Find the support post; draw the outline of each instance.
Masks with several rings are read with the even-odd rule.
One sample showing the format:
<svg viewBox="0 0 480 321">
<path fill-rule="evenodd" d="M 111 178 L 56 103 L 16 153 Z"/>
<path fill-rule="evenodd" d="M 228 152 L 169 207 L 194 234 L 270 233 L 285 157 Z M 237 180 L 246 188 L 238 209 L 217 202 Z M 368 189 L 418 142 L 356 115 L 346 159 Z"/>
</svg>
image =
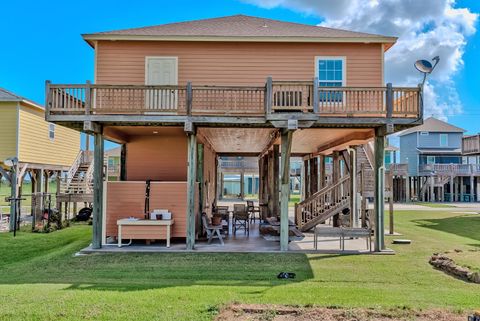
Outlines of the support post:
<svg viewBox="0 0 480 321">
<path fill-rule="evenodd" d="M 199 212 L 202 213 L 204 212 L 204 180 L 204 145 L 202 144 L 197 144 L 197 159 L 198 157 L 197 166 L 197 181 L 199 185 L 199 201 L 198 199 L 199 205 Z"/>
<path fill-rule="evenodd" d="M 279 145 L 274 145 L 273 148 L 273 169 L 272 167 L 273 175 L 273 189 L 271 197 L 272 198 L 273 206 L 273 212 L 276 217 L 278 217 L 280 212 L 279 196 L 280 188 L 279 183 L 280 177 L 279 172 L 280 168 L 279 160 L 280 158 Z"/>
<path fill-rule="evenodd" d="M 187 250 L 193 250 L 195 245 L 195 191 L 196 169 L 196 133 L 188 133 L 188 159 L 187 182 L 187 229 L 186 244 Z"/>
<path fill-rule="evenodd" d="M 292 142 L 293 131 L 289 130 L 283 130 L 281 136 L 281 198 L 280 202 L 281 206 L 280 215 L 280 245 L 281 251 L 288 251 L 289 232 L 289 228 L 288 205 L 290 194 L 290 189 L 289 185 L 290 177 L 290 157 Z"/>
<path fill-rule="evenodd" d="M 340 161 L 339 153 L 340 152 L 336 151 L 333 153 L 332 174 L 332 184 L 336 184 L 340 178 L 340 171 L 341 173 L 340 164 L 341 166 Z M 339 227 L 339 214 L 337 214 L 333 216 L 333 226 L 335 227 Z M 336 195 L 333 196 L 334 199 L 338 199 L 339 195 L 334 194 Z M 334 193 L 338 193 L 337 189 L 336 189 L 332 192 Z"/>
<path fill-rule="evenodd" d="M 350 152 L 350 211 L 350 227 L 358 227 L 358 216 L 357 193 L 357 162 L 356 149 L 351 147 Z"/>
<path fill-rule="evenodd" d="M 406 203 L 410 203 L 411 199 L 411 185 L 410 187 L 411 182 L 410 177 L 407 175 L 405 179 L 406 179 Z"/>
<path fill-rule="evenodd" d="M 308 198 L 310 195 L 310 180 L 311 182 L 310 175 L 309 165 L 310 165 L 309 159 L 305 159 L 304 161 L 303 159 L 304 177 L 304 181 L 305 179 L 304 186 L 304 199 Z"/>
<path fill-rule="evenodd" d="M 319 157 L 319 189 L 322 189 L 326 184 L 326 173 L 325 160 L 325 156 L 321 155 Z"/>
<path fill-rule="evenodd" d="M 475 198 L 474 189 L 474 177 L 472 174 L 470 177 L 470 202 L 474 202 L 474 196 Z"/>
<path fill-rule="evenodd" d="M 17 177 L 19 168 L 17 163 L 12 168 L 10 172 L 11 198 L 14 199 L 18 198 L 18 188 L 17 181 L 18 183 Z M 11 206 L 10 207 L 10 212 L 9 231 L 13 231 L 18 220 L 15 215 L 17 211 L 17 204 L 18 204 L 16 200 L 10 202 Z"/>
<path fill-rule="evenodd" d="M 96 132 L 94 134 L 94 165 L 93 178 L 94 182 L 93 191 L 93 218 L 92 223 L 93 227 L 92 248 L 94 249 L 98 249 L 102 247 L 102 238 L 103 230 L 102 232 L 103 222 L 103 185 L 104 175 L 103 171 L 104 157 L 104 139 L 102 133 Z"/>
<path fill-rule="evenodd" d="M 127 179 L 126 163 L 127 151 L 126 144 L 122 144 L 121 146 L 120 161 L 120 181 L 126 181 Z"/>
<path fill-rule="evenodd" d="M 430 197 L 429 201 L 431 202 L 435 202 L 436 199 L 435 198 L 434 185 L 435 187 L 435 178 L 436 177 L 432 176 L 428 179 L 430 179 Z"/>
<path fill-rule="evenodd" d="M 374 202 L 375 200 L 374 207 L 376 221 L 375 222 L 375 241 L 374 248 L 376 252 L 380 252 L 385 248 L 384 241 L 384 175 L 385 177 L 384 158 L 385 138 L 381 130 L 377 129 L 376 132 L 374 147 L 374 151 L 375 155 L 374 160 L 374 167 L 375 171 L 374 176 L 375 181 Z"/>
<path fill-rule="evenodd" d="M 390 188 L 389 205 L 389 234 L 392 235 L 394 234 L 394 203 L 394 192 L 393 194 L 394 188 L 393 189 L 394 181 L 394 177 L 391 171 L 388 175 Z"/>
<path fill-rule="evenodd" d="M 309 175 L 310 177 L 309 182 L 310 180 L 310 195 L 311 195 L 315 194 L 318 190 L 318 157 L 314 157 L 309 160 L 310 165 L 309 167 L 310 171 Z"/>
</svg>

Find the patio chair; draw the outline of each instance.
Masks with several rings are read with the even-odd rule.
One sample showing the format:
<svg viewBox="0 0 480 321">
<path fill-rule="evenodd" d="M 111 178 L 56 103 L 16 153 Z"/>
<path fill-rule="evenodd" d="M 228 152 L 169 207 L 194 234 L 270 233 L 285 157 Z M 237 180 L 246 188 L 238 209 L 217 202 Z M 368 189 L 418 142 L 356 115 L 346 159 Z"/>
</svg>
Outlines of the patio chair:
<svg viewBox="0 0 480 321">
<path fill-rule="evenodd" d="M 221 224 L 223 228 L 223 232 L 227 235 L 229 234 L 229 229 L 230 219 L 229 210 L 228 206 L 217 206 L 215 210 L 214 215 L 220 215 L 222 223 Z"/>
<path fill-rule="evenodd" d="M 249 236 L 249 215 L 246 208 L 245 204 L 234 204 L 233 221 L 233 234 L 235 235 L 237 230 L 239 230 L 243 229 L 245 233 Z"/>
<path fill-rule="evenodd" d="M 218 238 L 222 246 L 224 245 L 223 238 L 220 232 L 222 230 L 222 226 L 220 225 L 216 226 L 212 225 L 208 222 L 208 218 L 204 212 L 202 215 L 202 221 L 205 232 L 206 231 L 208 239 L 208 244 L 212 243 L 213 238 Z M 217 236 L 214 235 L 216 234 Z"/>
<path fill-rule="evenodd" d="M 261 222 L 260 211 L 259 207 L 255 206 L 253 201 L 247 201 L 247 211 L 250 217 L 250 222 L 252 222 L 252 220 L 255 224 L 256 217 L 256 213 L 258 213 L 258 218 Z"/>
</svg>

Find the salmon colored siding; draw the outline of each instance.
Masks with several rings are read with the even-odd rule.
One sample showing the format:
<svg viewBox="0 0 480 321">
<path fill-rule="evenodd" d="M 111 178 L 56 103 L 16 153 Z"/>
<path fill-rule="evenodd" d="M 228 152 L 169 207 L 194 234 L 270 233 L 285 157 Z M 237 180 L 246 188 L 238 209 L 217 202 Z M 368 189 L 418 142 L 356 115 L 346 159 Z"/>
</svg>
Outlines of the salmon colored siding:
<svg viewBox="0 0 480 321">
<path fill-rule="evenodd" d="M 162 128 L 158 130 L 158 135 L 142 136 L 131 136 L 127 144 L 126 164 L 127 180 L 132 181 L 143 181 L 147 179 L 165 181 L 187 181 L 187 138 L 185 133 L 182 128 Z"/>
<path fill-rule="evenodd" d="M 0 163 L 8 157 L 17 156 L 17 102 L 0 102 Z"/>
<path fill-rule="evenodd" d="M 39 109 L 25 106 L 20 106 L 20 119 L 19 123 L 20 127 L 19 138 L 19 160 L 26 163 L 46 164 L 53 165 L 59 165 L 67 167 L 71 166 L 77 155 L 80 149 L 80 132 L 59 125 L 55 125 L 55 136 L 52 141 L 49 137 L 49 123 L 45 121 L 44 111 Z"/>
<path fill-rule="evenodd" d="M 195 84 L 240 85 L 263 85 L 267 76 L 272 76 L 274 80 L 309 80 L 313 78 L 315 73 L 315 56 L 345 56 L 347 68 L 346 72 L 347 86 L 382 86 L 382 61 L 383 53 L 381 44 L 325 43 L 272 43 L 198 42 L 159 42 L 137 41 L 98 41 L 96 52 L 96 82 L 100 84 L 145 84 L 145 56 L 178 56 L 178 77 L 180 85 L 186 84 L 187 79 Z"/>
<path fill-rule="evenodd" d="M 106 235 L 116 237 L 118 232 L 117 220 L 130 217 L 144 218 L 145 182 L 137 182 L 126 181 L 124 182 L 107 182 L 107 189 L 106 228 Z M 186 238 L 187 187 L 186 182 L 152 182 L 150 193 L 150 210 L 157 209 L 168 209 L 172 214 L 174 221 L 171 232 L 171 237 Z M 149 235 L 147 230 L 138 230 L 134 238 L 142 238 L 137 235 L 143 233 L 144 239 L 165 239 L 165 229 L 164 227 L 159 235 Z M 198 186 L 196 186 L 196 199 L 198 199 Z M 198 205 L 195 210 L 198 214 Z"/>
</svg>

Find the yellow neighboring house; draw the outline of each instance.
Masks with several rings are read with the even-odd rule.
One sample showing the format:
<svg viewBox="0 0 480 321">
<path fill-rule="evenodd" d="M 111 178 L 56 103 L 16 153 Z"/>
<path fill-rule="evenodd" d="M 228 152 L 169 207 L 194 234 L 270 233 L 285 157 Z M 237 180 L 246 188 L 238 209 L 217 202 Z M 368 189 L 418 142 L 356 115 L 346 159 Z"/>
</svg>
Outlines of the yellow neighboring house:
<svg viewBox="0 0 480 321">
<path fill-rule="evenodd" d="M 23 173 L 29 172 L 34 175 L 45 171 L 48 178 L 50 172 L 65 171 L 69 169 L 79 153 L 80 149 L 80 132 L 45 121 L 45 112 L 44 107 L 32 101 L 4 89 L 0 88 L 0 166 L 5 167 L 3 163 L 6 158 L 16 156 L 19 161 L 19 166 Z"/>
</svg>

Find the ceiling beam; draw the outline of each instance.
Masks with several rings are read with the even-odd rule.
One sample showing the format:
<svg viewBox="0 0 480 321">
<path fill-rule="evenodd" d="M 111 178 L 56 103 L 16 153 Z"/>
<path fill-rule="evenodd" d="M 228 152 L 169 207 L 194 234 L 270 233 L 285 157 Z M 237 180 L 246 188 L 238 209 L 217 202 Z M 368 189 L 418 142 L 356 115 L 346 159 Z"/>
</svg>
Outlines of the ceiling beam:
<svg viewBox="0 0 480 321">
<path fill-rule="evenodd" d="M 268 151 L 275 143 L 279 138 L 281 134 L 279 129 L 277 129 L 270 134 L 270 139 L 266 145 L 264 147 L 261 152 L 258 156 L 261 157 L 268 152 Z"/>
<path fill-rule="evenodd" d="M 326 155 L 330 154 L 334 151 L 340 151 L 346 148 L 351 145 L 359 145 L 364 143 L 375 136 L 373 131 L 366 131 L 364 132 L 354 132 L 341 137 L 337 139 L 324 144 L 318 146 L 316 155 Z"/>
</svg>

